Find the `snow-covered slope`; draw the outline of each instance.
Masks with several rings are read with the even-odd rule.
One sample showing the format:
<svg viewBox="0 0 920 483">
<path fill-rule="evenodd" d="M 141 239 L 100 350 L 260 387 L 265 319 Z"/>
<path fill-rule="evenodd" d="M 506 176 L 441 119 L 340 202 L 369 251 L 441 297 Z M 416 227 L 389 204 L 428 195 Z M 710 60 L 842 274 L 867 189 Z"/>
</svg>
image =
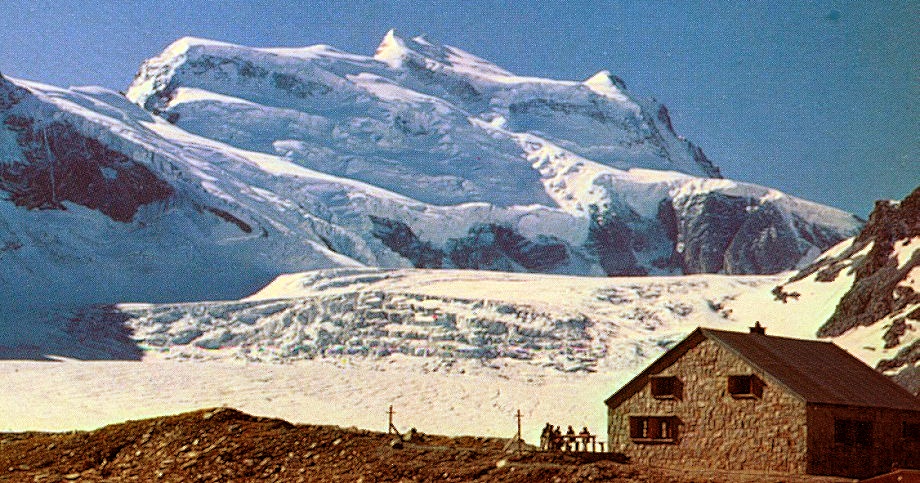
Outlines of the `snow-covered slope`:
<svg viewBox="0 0 920 483">
<path fill-rule="evenodd" d="M 620 80 L 604 72 L 584 82 L 519 77 L 461 50 L 389 33 L 374 58 L 350 54 L 323 45 L 297 49 L 258 49 L 184 38 L 144 65 L 126 96 L 97 87 L 64 89 L 0 76 L 0 212 L 0 278 L 11 302 L 0 305 L 0 347 L 23 345 L 34 333 L 33 325 L 64 308 L 99 303 L 234 299 L 256 290 L 281 273 L 333 267 L 458 268 L 593 275 L 708 273 L 774 273 L 806 263 L 827 247 L 855 233 L 862 222 L 851 215 L 755 185 L 716 178 L 718 171 L 697 148 L 673 133 L 664 107 L 632 97 Z"/>
<path fill-rule="evenodd" d="M 289 156 L 308 166 L 372 182 L 432 203 L 479 201 L 485 196 L 499 204 L 526 204 L 546 200 L 542 189 L 534 191 L 535 175 L 523 161 L 507 135 L 498 137 L 473 125 L 480 120 L 513 132 L 530 132 L 579 155 L 622 169 L 636 167 L 680 171 L 702 176 L 718 176 L 718 171 L 701 152 L 672 131 L 665 108 L 632 98 L 621 81 L 603 73 L 584 82 L 519 77 L 454 47 L 433 45 L 422 38 L 402 39 L 392 31 L 387 34 L 373 58 L 349 54 L 322 45 L 299 49 L 257 49 L 192 38 L 181 39 L 144 64 L 127 94 L 130 99 L 189 130 L 242 147 Z"/>
</svg>

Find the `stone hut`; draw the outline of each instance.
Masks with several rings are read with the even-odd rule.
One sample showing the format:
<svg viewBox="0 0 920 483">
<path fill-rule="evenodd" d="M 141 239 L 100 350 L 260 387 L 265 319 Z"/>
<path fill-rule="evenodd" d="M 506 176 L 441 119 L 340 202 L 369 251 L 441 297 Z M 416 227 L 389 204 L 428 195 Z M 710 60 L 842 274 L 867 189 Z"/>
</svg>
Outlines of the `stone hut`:
<svg viewBox="0 0 920 483">
<path fill-rule="evenodd" d="M 894 468 L 920 468 L 920 399 L 832 343 L 770 336 L 758 324 L 747 333 L 698 328 L 607 399 L 609 448 L 624 453 L 634 461 L 663 466 L 839 476 L 862 478 L 887 472 Z"/>
</svg>

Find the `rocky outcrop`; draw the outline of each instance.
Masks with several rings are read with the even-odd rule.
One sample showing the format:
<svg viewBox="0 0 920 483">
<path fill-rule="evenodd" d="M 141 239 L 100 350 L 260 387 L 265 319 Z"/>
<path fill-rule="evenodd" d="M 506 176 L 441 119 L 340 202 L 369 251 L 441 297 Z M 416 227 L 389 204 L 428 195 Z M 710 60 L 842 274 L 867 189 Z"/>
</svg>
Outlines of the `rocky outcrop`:
<svg viewBox="0 0 920 483">
<path fill-rule="evenodd" d="M 611 211 L 600 212 L 596 207 L 592 207 L 588 241 L 587 246 L 594 251 L 605 273 L 609 276 L 647 275 L 646 269 L 640 266 L 633 251 L 633 231 L 624 219 Z"/>
<path fill-rule="evenodd" d="M 696 164 L 700 166 L 709 177 L 716 178 L 722 178 L 721 169 L 708 158 L 700 147 L 691 142 L 687 141 L 687 148 Z M 673 126 L 668 109 L 664 104 L 658 104 L 657 119 L 665 128 L 670 133 L 675 137 L 679 136 L 676 132 Z M 622 83 L 622 80 L 617 79 Z M 625 90 L 625 83 L 623 87 Z"/>
<path fill-rule="evenodd" d="M 902 201 L 878 201 L 862 231 L 850 241 L 801 270 L 786 282 L 791 286 L 801 281 L 822 283 L 839 282 L 839 277 L 851 278 L 852 282 L 847 290 L 840 298 L 833 313 L 816 332 L 819 337 L 850 337 L 865 338 L 865 347 L 877 350 L 881 356 L 873 362 L 876 368 L 916 394 L 920 388 L 920 341 L 916 338 L 920 320 L 920 294 L 917 290 L 917 272 L 920 265 L 920 251 L 917 247 L 917 241 L 920 236 L 920 188 L 917 188 Z M 775 295 L 790 295 L 781 285 L 774 289 Z M 861 327 L 873 327 L 854 336 L 853 330 Z M 812 237 L 823 237 L 821 232 L 811 232 Z"/>
<path fill-rule="evenodd" d="M 852 287 L 841 299 L 834 313 L 818 332 L 818 336 L 837 336 L 857 326 L 868 326 L 885 317 L 896 314 L 920 302 L 920 294 L 903 282 L 909 273 L 920 264 L 920 251 L 916 251 L 900 267 L 896 258 L 892 256 L 898 243 L 906 243 L 909 239 L 920 236 L 920 188 L 917 188 L 900 203 L 885 201 L 878 201 L 862 232 L 858 235 L 849 249 L 835 259 L 816 264 L 821 271 L 833 270 L 834 264 L 863 250 L 871 243 L 872 247 L 864 257 L 854 263 L 854 281 Z"/>
<path fill-rule="evenodd" d="M 920 368 L 917 364 L 920 360 L 920 340 L 915 340 L 913 343 L 900 349 L 895 356 L 889 359 L 883 359 L 877 364 L 876 369 L 881 372 L 893 372 L 892 378 L 897 382 L 904 386 L 913 393 L 920 395 Z"/>
<path fill-rule="evenodd" d="M 508 227 L 494 224 L 480 224 L 469 229 L 469 236 L 461 239 L 450 239 L 445 247 L 449 258 L 457 268 L 515 271 L 515 264 L 527 270 L 538 272 L 549 271 L 568 262 L 568 250 L 565 243 L 552 237 L 540 236 L 536 239 L 530 240 Z"/>
<path fill-rule="evenodd" d="M 410 261 L 417 268 L 439 268 L 452 266 L 457 268 L 511 271 L 528 271 L 539 272 L 548 271 L 567 263 L 569 259 L 567 244 L 552 237 L 540 236 L 532 240 L 527 238 L 506 226 L 494 224 L 479 224 L 471 227 L 466 237 L 448 239 L 443 248 L 436 248 L 432 243 L 420 240 L 408 225 L 399 221 L 373 216 L 369 216 L 374 226 L 372 234 L 388 247 Z"/>
<path fill-rule="evenodd" d="M 724 260 L 724 272 L 732 274 L 772 274 L 793 268 L 805 253 L 799 247 L 799 236 L 786 221 L 782 212 L 769 202 L 747 212 L 743 223 L 726 249 Z"/>
<path fill-rule="evenodd" d="M 682 254 L 684 273 L 690 274 L 701 273 L 716 273 L 723 270 L 725 263 L 725 254 L 735 235 L 744 223 L 747 215 L 748 199 L 713 192 L 694 196 L 685 203 L 679 214 L 680 220 L 678 238 L 682 247 Z"/>
<path fill-rule="evenodd" d="M 477 90 L 473 84 L 461 77 L 447 75 L 441 70 L 429 68 L 423 59 L 409 58 L 402 63 L 404 68 L 427 86 L 443 89 L 446 95 L 460 100 L 463 102 L 477 102 L 482 100 L 482 94 Z"/>
<path fill-rule="evenodd" d="M 373 226 L 372 234 L 392 250 L 410 261 L 415 268 L 441 268 L 444 256 L 442 251 L 433 247 L 431 243 L 421 241 L 407 224 L 401 222 L 371 215 L 370 219 Z"/>
<path fill-rule="evenodd" d="M 52 122 L 41 126 L 32 119 L 18 116 L 8 116 L 4 123 L 5 127 L 16 134 L 25 162 L 0 163 L 0 189 L 7 191 L 15 204 L 30 209 L 65 209 L 63 202 L 70 202 L 100 211 L 116 221 L 130 222 L 140 206 L 170 198 L 174 189 L 143 165 L 112 149 L 95 139 L 82 135 L 72 126 L 63 122 Z"/>
<path fill-rule="evenodd" d="M 654 273 L 682 273 L 771 274 L 795 268 L 813 246 L 790 221 L 788 215 L 773 203 L 710 192 L 684 200 L 677 209 L 671 199 L 661 200 L 654 218 L 644 219 L 623 202 L 615 201 L 603 208 L 593 205 L 589 206 L 588 237 L 579 249 L 608 276 L 639 276 Z M 374 226 L 373 234 L 388 247 L 411 261 L 416 268 L 433 268 L 450 267 L 507 271 L 551 272 L 570 263 L 572 249 L 563 241 L 542 235 L 530 240 L 509 226 L 486 223 L 474 225 L 465 237 L 451 239 L 439 247 L 418 238 L 410 227 L 402 222 L 371 216 Z M 844 234 L 823 232 L 821 228 L 809 224 L 810 233 L 821 233 L 820 237 L 810 235 L 819 249 L 823 250 L 840 241 Z"/>
<path fill-rule="evenodd" d="M 28 94 L 26 90 L 10 82 L 0 74 L 0 110 L 6 110 L 17 104 L 20 100 Z"/>
<path fill-rule="evenodd" d="M 846 234 L 825 229 L 783 210 L 773 202 L 715 192 L 709 192 L 692 196 L 680 201 L 678 208 L 660 205 L 657 217 L 668 235 L 676 240 L 676 257 L 681 260 L 684 273 L 773 274 L 796 268 L 812 246 L 823 251 L 845 239 Z"/>
</svg>

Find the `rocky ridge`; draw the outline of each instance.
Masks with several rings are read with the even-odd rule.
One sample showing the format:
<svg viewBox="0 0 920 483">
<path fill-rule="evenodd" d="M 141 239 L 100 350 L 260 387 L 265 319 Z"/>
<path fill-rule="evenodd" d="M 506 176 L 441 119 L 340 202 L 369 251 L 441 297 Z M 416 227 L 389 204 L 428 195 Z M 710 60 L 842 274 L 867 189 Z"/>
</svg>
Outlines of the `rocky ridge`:
<svg viewBox="0 0 920 483">
<path fill-rule="evenodd" d="M 669 470 L 628 463 L 621 455 L 611 453 L 557 454 L 535 452 L 511 453 L 504 450 L 509 440 L 466 436 L 453 438 L 419 433 L 404 438 L 355 428 L 291 424 L 286 421 L 253 416 L 228 408 L 219 408 L 111 425 L 94 431 L 51 434 L 0 434 L 0 480 L 14 482 L 69 481 L 268 481 L 319 482 L 334 481 L 387 482 L 394 481 L 445 482 L 609 481 L 616 482 L 742 482 L 775 481 L 768 475 Z M 785 481 L 818 482 L 835 479 L 781 475 Z"/>
<path fill-rule="evenodd" d="M 920 330 L 920 187 L 901 201 L 878 201 L 863 230 L 837 253 L 821 258 L 789 279 L 787 285 L 809 278 L 828 285 L 842 276 L 852 276 L 852 284 L 839 300 L 833 313 L 817 332 L 818 337 L 837 337 L 866 327 L 884 327 L 881 337 L 884 341 L 884 348 L 899 351 L 892 357 L 880 360 L 876 368 L 891 375 L 915 392 L 920 391 L 920 339 L 917 335 Z M 774 291 L 779 295 L 790 295 L 781 286 Z"/>
</svg>

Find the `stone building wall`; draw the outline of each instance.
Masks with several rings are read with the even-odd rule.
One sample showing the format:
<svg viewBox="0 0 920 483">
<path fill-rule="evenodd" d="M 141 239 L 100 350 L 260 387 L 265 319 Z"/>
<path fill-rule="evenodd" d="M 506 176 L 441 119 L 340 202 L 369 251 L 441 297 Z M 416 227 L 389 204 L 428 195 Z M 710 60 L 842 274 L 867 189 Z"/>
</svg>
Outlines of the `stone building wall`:
<svg viewBox="0 0 920 483">
<path fill-rule="evenodd" d="M 711 340 L 704 340 L 657 375 L 677 376 L 683 385 L 682 398 L 678 400 L 653 399 L 649 383 L 618 407 L 608 409 L 608 437 L 611 450 L 624 453 L 634 461 L 653 465 L 741 470 L 770 471 L 802 474 L 806 472 L 807 454 L 806 403 L 763 375 L 756 372 L 740 358 Z M 630 416 L 676 416 L 680 422 L 675 443 L 639 444 L 631 441 L 629 422 Z M 727 391 L 727 376 L 755 374 L 765 383 L 761 397 L 750 399 L 735 399 Z"/>
<path fill-rule="evenodd" d="M 913 441 L 904 437 L 904 422 L 920 424 L 920 411 L 902 411 L 891 409 L 854 407 L 810 404 L 807 409 L 809 455 L 808 456 L 808 472 L 812 474 L 844 476 L 863 478 L 877 475 L 891 470 L 894 464 L 900 468 L 913 468 L 920 469 L 920 441 Z M 872 422 L 871 446 L 862 446 L 835 442 L 835 419 L 841 419 Z"/>
</svg>

